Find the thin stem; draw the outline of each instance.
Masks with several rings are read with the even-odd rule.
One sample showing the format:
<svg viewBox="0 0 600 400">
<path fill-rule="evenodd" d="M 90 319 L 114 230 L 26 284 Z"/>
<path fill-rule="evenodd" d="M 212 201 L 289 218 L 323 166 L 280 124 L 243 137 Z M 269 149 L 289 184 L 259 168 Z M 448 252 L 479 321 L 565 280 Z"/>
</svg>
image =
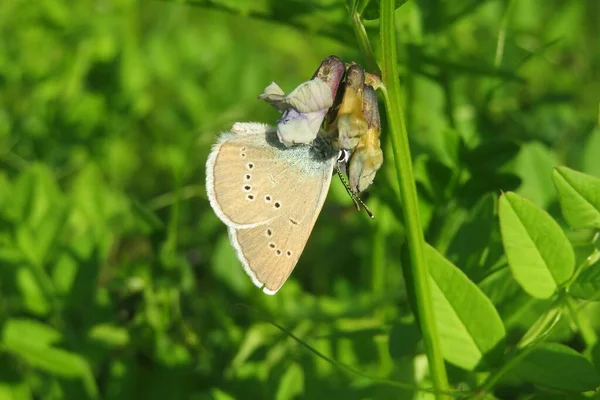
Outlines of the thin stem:
<svg viewBox="0 0 600 400">
<path fill-rule="evenodd" d="M 564 301 L 570 314 L 571 318 L 577 329 L 581 335 L 588 348 L 590 348 L 596 343 L 598 339 L 594 330 L 587 319 L 579 317 L 579 311 L 577 307 L 576 303 L 574 299 L 567 295 L 566 294 Z"/>
<path fill-rule="evenodd" d="M 373 237 L 372 266 L 371 265 L 372 271 L 371 275 L 372 283 L 372 293 L 374 298 L 380 297 L 385 293 L 386 271 L 385 252 L 386 246 L 385 242 L 386 236 L 385 222 L 389 217 L 385 206 L 380 206 L 380 221 L 376 225 Z M 381 315 L 381 308 L 375 311 L 377 315 Z"/>
<path fill-rule="evenodd" d="M 582 271 L 586 269 L 600 260 L 600 251 L 597 247 L 596 243 L 600 238 L 600 232 L 595 234 L 594 238 L 592 240 L 592 245 L 594 245 L 594 249 L 590 255 L 578 266 L 569 281 L 566 287 L 569 287 L 572 283 L 576 281 L 579 275 Z"/>
<path fill-rule="evenodd" d="M 378 73 L 379 71 L 375 56 L 370 42 L 359 13 L 355 11 L 352 16 L 352 24 L 358 43 L 361 53 L 365 56 L 367 63 L 367 68 L 369 72 Z"/>
<path fill-rule="evenodd" d="M 269 323 L 284 333 L 304 348 L 314 355 L 328 362 L 349 376 L 357 376 L 361 378 L 369 380 L 376 383 L 388 385 L 414 392 L 437 393 L 434 389 L 420 387 L 412 383 L 406 383 L 385 378 L 382 378 L 365 373 L 351 366 L 341 362 L 322 353 L 297 336 L 288 329 L 278 323 L 266 313 L 255 309 L 244 304 L 238 304 L 238 306 L 259 315 Z M 463 398 L 473 395 L 473 392 L 451 390 L 443 393 L 452 398 Z"/>
<path fill-rule="evenodd" d="M 381 0 L 380 27 L 383 91 L 388 119 L 389 134 L 391 138 L 396 172 L 399 183 L 401 200 L 408 244 L 412 274 L 415 281 L 406 283 L 414 286 L 420 325 L 431 374 L 433 385 L 438 399 L 446 398 L 440 393 L 448 390 L 447 375 L 441 350 L 434 313 L 425 254 L 424 238 L 419 215 L 419 208 L 415 182 L 413 175 L 408 136 L 401 104 L 401 97 L 398 77 L 395 20 L 395 0 Z"/>
<path fill-rule="evenodd" d="M 506 34 L 508 26 L 510 19 L 512 9 L 515 2 L 516 1 L 512 0 L 509 3 L 505 13 L 502 20 L 497 43 L 495 56 L 494 65 L 497 69 L 501 65 L 503 57 L 505 44 Z"/>
<path fill-rule="evenodd" d="M 507 373 L 511 370 L 542 341 L 547 337 L 560 320 L 562 313 L 558 312 L 544 330 L 540 330 L 538 336 L 532 339 L 526 346 L 521 349 L 515 349 L 512 354 L 513 354 L 498 370 L 490 375 L 487 380 L 483 383 L 478 391 L 478 395 L 472 399 L 483 399 L 493 388 L 500 380 Z"/>
</svg>

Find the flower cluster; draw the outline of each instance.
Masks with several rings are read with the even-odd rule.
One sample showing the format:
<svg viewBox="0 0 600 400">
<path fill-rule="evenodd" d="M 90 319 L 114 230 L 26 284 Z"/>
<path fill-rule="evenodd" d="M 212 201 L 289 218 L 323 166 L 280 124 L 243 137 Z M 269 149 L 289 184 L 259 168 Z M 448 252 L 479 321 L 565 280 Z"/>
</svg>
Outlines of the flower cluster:
<svg viewBox="0 0 600 400">
<path fill-rule="evenodd" d="M 349 180 L 350 189 L 356 194 L 361 192 L 371 185 L 377 171 L 382 166 L 383 156 L 379 141 L 380 131 L 380 120 L 375 89 L 380 82 L 376 76 L 367 73 L 359 66 L 353 63 L 347 67 L 337 56 L 330 56 L 323 61 L 311 79 L 301 84 L 290 93 L 286 95 L 282 89 L 274 82 L 269 85 L 259 97 L 277 108 L 282 114 L 277 125 L 277 134 L 280 142 L 286 146 L 309 144 L 320 134 L 330 137 L 334 148 L 348 152 L 349 158 L 340 162 L 344 164 Z M 336 95 L 341 86 L 344 94 L 336 101 Z M 321 129 L 328 114 L 328 125 L 326 130 Z"/>
</svg>

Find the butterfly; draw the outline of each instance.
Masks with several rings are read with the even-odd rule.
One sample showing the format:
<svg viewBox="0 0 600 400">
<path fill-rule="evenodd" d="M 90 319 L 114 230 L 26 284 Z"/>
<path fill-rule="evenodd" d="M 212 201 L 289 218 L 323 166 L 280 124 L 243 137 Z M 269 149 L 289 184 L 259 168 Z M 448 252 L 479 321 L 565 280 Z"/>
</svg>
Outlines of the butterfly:
<svg viewBox="0 0 600 400">
<path fill-rule="evenodd" d="M 206 166 L 206 186 L 209 202 L 216 214 L 227 227 L 230 240 L 245 270 L 255 284 L 268 294 L 275 294 L 288 278 L 302 253 L 326 198 L 334 168 L 342 163 L 349 162 L 347 170 L 352 186 L 347 188 L 356 201 L 356 194 L 370 185 L 382 161 L 379 145 L 379 117 L 374 89 L 363 82 L 349 84 L 342 81 L 346 67 L 336 56 L 324 60 L 311 81 L 302 84 L 287 96 L 275 83 L 269 85 L 260 97 L 275 106 L 283 115 L 277 126 L 254 122 L 235 123 L 229 131 L 222 134 L 210 152 Z M 329 111 L 338 107 L 334 104 L 337 90 L 343 86 L 347 89 L 360 89 L 361 94 L 350 111 L 355 117 L 364 119 L 364 129 L 352 136 L 352 141 L 340 140 L 335 120 L 329 129 L 322 129 L 321 125 Z M 374 158 L 369 155 L 374 148 L 377 153 Z"/>
</svg>

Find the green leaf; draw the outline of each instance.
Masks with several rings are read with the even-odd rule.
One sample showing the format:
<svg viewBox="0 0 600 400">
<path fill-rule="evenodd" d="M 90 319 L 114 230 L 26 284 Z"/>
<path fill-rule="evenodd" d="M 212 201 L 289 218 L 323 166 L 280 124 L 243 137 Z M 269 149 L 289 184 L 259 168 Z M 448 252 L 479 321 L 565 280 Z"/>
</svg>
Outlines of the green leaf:
<svg viewBox="0 0 600 400">
<path fill-rule="evenodd" d="M 486 259 L 490 252 L 489 249 L 492 243 L 492 237 L 498 231 L 496 213 L 496 207 L 497 199 L 496 195 L 490 193 L 479 199 L 479 200 L 473 207 L 468 210 L 464 221 L 453 236 L 446 252 L 447 258 L 456 265 L 472 279 L 477 280 L 475 277 L 479 278 L 488 272 L 486 268 L 484 268 Z"/>
<path fill-rule="evenodd" d="M 381 0 L 370 0 L 361 15 L 363 19 L 368 20 L 375 20 L 380 18 L 380 4 Z M 396 0 L 395 8 L 397 9 L 401 7 L 405 3 L 409 0 Z"/>
<path fill-rule="evenodd" d="M 99 324 L 91 328 L 88 333 L 89 338 L 103 343 L 111 347 L 123 347 L 128 345 L 130 340 L 129 333 L 126 328 L 113 325 L 109 324 Z"/>
<path fill-rule="evenodd" d="M 600 341 L 597 341 L 593 346 L 590 351 L 590 357 L 594 366 L 595 366 L 597 372 L 600 376 Z"/>
<path fill-rule="evenodd" d="M 600 263 L 596 263 L 582 271 L 574 282 L 570 285 L 569 292 L 571 295 L 579 298 L 590 300 L 594 298 L 598 300 L 597 296 L 600 291 Z"/>
<path fill-rule="evenodd" d="M 600 179 L 565 167 L 558 167 L 554 169 L 552 176 L 559 196 L 559 200 L 563 215 L 570 226 L 575 229 L 583 229 L 587 228 L 600 229 Z"/>
<path fill-rule="evenodd" d="M 518 344 L 518 348 L 524 348 L 536 341 L 543 335 L 547 335 L 552 328 L 560 321 L 563 307 L 558 305 L 553 307 L 541 315 L 530 328 L 522 337 Z"/>
<path fill-rule="evenodd" d="M 84 359 L 76 354 L 60 349 L 49 346 L 61 337 L 59 332 L 48 326 L 34 321 L 24 320 L 9 320 L 4 327 L 2 335 L 2 344 L 6 350 L 23 358 L 32 365 L 52 374 L 68 378 L 82 377 L 86 374 L 87 364 Z"/>
<path fill-rule="evenodd" d="M 235 254 L 235 250 L 231 246 L 227 237 L 223 234 L 217 242 L 213 252 L 212 268 L 213 274 L 224 282 L 232 290 L 239 295 L 243 295 L 252 290 L 253 286 L 247 275 L 244 271 L 242 266 Z"/>
<path fill-rule="evenodd" d="M 534 297 L 541 298 L 547 298 L 553 295 L 559 286 L 567 282 L 574 272 L 575 255 L 572 248 L 565 234 L 557 223 L 544 211 L 529 201 L 514 193 L 508 192 L 500 197 L 499 211 L 500 223 L 503 243 L 510 267 L 514 277 L 527 293 Z"/>
<path fill-rule="evenodd" d="M 492 303 L 474 283 L 469 280 L 465 274 L 447 260 L 431 246 L 427 246 L 426 254 L 432 284 L 431 289 L 434 302 L 434 310 L 443 354 L 447 361 L 467 370 L 472 370 L 482 363 L 487 364 L 493 364 L 501 357 L 504 345 L 505 331 L 502 321 Z"/>
<path fill-rule="evenodd" d="M 547 343 L 539 346 L 534 349 L 528 354 L 515 366 L 514 371 L 520 378 L 529 382 L 552 389 L 567 391 L 575 391 L 579 392 L 593 390 L 600 386 L 600 377 L 590 362 L 580 354 L 574 350 L 564 345 L 557 343 Z"/>
<path fill-rule="evenodd" d="M 490 172 L 498 172 L 506 164 L 515 158 L 518 154 L 521 148 L 520 144 L 514 141 L 500 138 L 486 140 L 476 147 L 471 149 L 465 148 L 461 148 L 461 157 L 463 162 L 474 175 L 486 174 Z"/>
<path fill-rule="evenodd" d="M 42 323 L 34 320 L 19 318 L 14 318 L 7 321 L 4 326 L 3 333 L 3 340 L 8 342 L 21 341 L 26 341 L 33 342 L 39 345 L 50 345 L 59 341 L 62 340 L 62 334 L 51 326 Z"/>
<path fill-rule="evenodd" d="M 67 211 L 66 207 L 56 205 L 52 211 L 36 226 L 32 227 L 27 224 L 22 224 L 17 227 L 16 234 L 17 243 L 22 253 L 27 259 L 27 260 L 35 265 L 41 266 L 47 259 L 48 255 L 55 247 L 57 241 L 60 237 L 60 233 L 64 226 L 67 218 Z"/>
<path fill-rule="evenodd" d="M 25 380 L 20 381 L 16 382 L 14 381 L 8 380 L 6 381 L 0 381 L 0 399 L 11 400 L 28 400 L 33 399 L 29 386 Z"/>
<path fill-rule="evenodd" d="M 475 203 L 478 200 L 487 193 L 494 193 L 510 191 L 517 189 L 521 185 L 521 181 L 519 177 L 511 173 L 495 172 L 491 172 L 484 174 L 480 174 L 474 175 L 463 184 L 459 189 L 458 194 L 463 203 L 467 208 L 471 208 Z"/>
<path fill-rule="evenodd" d="M 582 171 L 587 173 L 597 175 L 595 176 L 600 176 L 600 164 L 598 161 L 598 156 L 600 156 L 600 127 L 596 127 L 590 134 L 589 138 L 583 146 L 583 153 L 581 157 L 582 161 Z M 600 112 L 599 115 L 600 118 Z"/>
<path fill-rule="evenodd" d="M 50 312 L 51 306 L 40 284 L 31 269 L 26 267 L 21 267 L 17 269 L 15 277 L 15 282 L 21 296 L 21 301 L 27 311 L 33 314 L 41 316 L 48 314 Z"/>
<path fill-rule="evenodd" d="M 212 388 L 210 392 L 210 398 L 216 400 L 235 400 L 235 397 L 232 396 L 228 394 L 228 393 L 217 388 Z"/>
<path fill-rule="evenodd" d="M 281 378 L 279 386 L 277 390 L 276 399 L 279 400 L 299 398 L 304 391 L 304 372 L 302 367 L 297 363 L 291 363 Z"/>
<path fill-rule="evenodd" d="M 15 217 L 22 222 L 26 222 L 33 227 L 37 226 L 43 222 L 54 211 L 56 204 L 62 200 L 63 196 L 57 184 L 53 173 L 48 166 L 36 163 L 30 166 L 20 174 L 13 188 L 13 206 L 12 210 Z"/>
<path fill-rule="evenodd" d="M 549 206 L 556 198 L 556 193 L 552 183 L 550 171 L 559 164 L 555 151 L 540 143 L 533 141 L 520 146 L 520 151 L 519 155 L 515 161 L 515 171 L 521 179 L 522 183 L 517 192 L 545 208 Z"/>
</svg>

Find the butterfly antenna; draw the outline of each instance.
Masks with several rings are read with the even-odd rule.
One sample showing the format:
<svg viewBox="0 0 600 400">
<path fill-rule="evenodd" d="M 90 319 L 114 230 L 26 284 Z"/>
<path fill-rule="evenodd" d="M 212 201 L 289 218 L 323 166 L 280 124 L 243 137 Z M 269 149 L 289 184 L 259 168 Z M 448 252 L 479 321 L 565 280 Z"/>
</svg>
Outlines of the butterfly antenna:
<svg viewBox="0 0 600 400">
<path fill-rule="evenodd" d="M 360 211 L 360 206 L 362 205 L 368 215 L 372 219 L 374 219 L 374 215 L 371 211 L 366 205 L 357 195 L 357 194 L 352 191 L 342 174 L 340 167 L 340 160 L 336 164 L 337 173 L 347 192 L 353 201 L 358 211 Z"/>
</svg>

